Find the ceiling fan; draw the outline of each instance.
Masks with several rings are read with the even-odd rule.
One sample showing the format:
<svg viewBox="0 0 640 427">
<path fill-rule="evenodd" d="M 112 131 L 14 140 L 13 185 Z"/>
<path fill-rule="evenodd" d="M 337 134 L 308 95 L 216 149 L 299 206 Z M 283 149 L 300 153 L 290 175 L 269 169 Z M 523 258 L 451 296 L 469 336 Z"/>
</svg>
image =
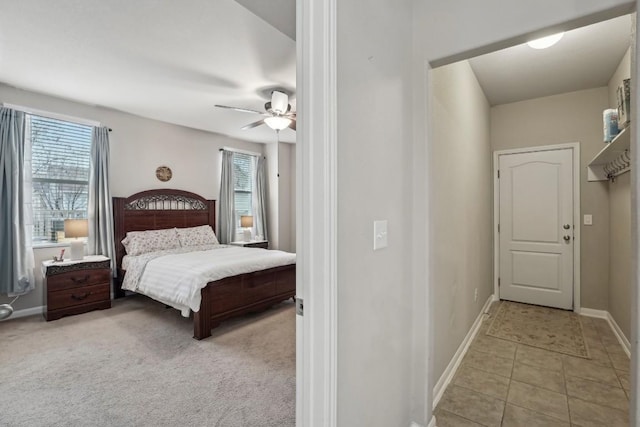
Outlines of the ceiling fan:
<svg viewBox="0 0 640 427">
<path fill-rule="evenodd" d="M 265 117 L 264 118 L 244 126 L 240 129 L 247 130 L 265 124 L 272 129 L 278 132 L 288 127 L 296 131 L 296 112 L 291 112 L 291 106 L 288 101 L 289 99 L 288 94 L 274 89 L 271 93 L 271 101 L 264 104 L 265 112 L 245 108 L 241 108 L 222 105 L 214 105 L 217 107 L 243 112 L 258 114 Z"/>
</svg>

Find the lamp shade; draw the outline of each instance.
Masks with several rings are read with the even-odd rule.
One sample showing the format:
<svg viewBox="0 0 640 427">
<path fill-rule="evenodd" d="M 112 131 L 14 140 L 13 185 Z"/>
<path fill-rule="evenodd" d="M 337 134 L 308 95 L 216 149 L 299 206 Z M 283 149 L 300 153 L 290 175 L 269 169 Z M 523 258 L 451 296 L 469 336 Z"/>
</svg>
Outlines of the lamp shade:
<svg viewBox="0 0 640 427">
<path fill-rule="evenodd" d="M 268 117 L 264 119 L 265 124 L 271 128 L 271 129 L 279 131 L 286 128 L 290 125 L 292 120 L 288 118 L 279 116 L 271 116 L 273 117 Z"/>
<path fill-rule="evenodd" d="M 249 215 L 244 215 L 240 217 L 240 219 L 241 227 L 245 228 L 249 228 L 253 227 L 253 217 Z"/>
<path fill-rule="evenodd" d="M 88 219 L 65 219 L 64 222 L 64 230 L 66 238 L 71 238 L 88 237 Z"/>
</svg>

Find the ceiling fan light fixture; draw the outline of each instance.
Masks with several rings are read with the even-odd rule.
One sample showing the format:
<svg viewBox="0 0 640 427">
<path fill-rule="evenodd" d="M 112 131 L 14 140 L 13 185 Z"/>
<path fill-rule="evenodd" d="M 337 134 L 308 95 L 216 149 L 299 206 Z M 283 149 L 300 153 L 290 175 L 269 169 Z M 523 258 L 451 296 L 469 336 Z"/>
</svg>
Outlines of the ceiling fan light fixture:
<svg viewBox="0 0 640 427">
<path fill-rule="evenodd" d="M 534 49 L 545 49 L 552 46 L 562 39 L 564 32 L 555 34 L 527 42 L 528 46 Z"/>
<path fill-rule="evenodd" d="M 288 110 L 288 95 L 275 89 L 272 93 L 271 103 L 271 107 L 274 112 L 278 114 L 285 114 Z"/>
<path fill-rule="evenodd" d="M 289 118 L 278 116 L 271 116 L 273 117 L 268 117 L 264 119 L 264 123 L 272 129 L 278 131 L 282 130 L 286 128 L 291 124 L 292 120 Z"/>
</svg>

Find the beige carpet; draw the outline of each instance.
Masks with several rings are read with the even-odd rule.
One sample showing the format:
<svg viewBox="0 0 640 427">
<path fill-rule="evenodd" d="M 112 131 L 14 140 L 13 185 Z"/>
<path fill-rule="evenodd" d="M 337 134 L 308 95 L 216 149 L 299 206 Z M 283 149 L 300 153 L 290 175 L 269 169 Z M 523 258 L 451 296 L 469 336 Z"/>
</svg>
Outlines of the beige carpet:
<svg viewBox="0 0 640 427">
<path fill-rule="evenodd" d="M 225 322 L 207 340 L 197 341 L 192 338 L 192 322 L 180 316 L 178 312 L 143 297 L 130 297 L 114 302 L 114 308 L 46 322 L 39 316 L 0 322 L 0 426 L 206 426 L 229 427 L 252 426 L 295 426 L 295 314 L 293 302 L 283 303 L 265 312 Z"/>
<path fill-rule="evenodd" d="M 486 333 L 491 336 L 568 355 L 589 358 L 589 354 L 579 316 L 573 312 L 550 308 L 506 301 L 502 301 L 496 311 L 493 320 Z"/>
</svg>

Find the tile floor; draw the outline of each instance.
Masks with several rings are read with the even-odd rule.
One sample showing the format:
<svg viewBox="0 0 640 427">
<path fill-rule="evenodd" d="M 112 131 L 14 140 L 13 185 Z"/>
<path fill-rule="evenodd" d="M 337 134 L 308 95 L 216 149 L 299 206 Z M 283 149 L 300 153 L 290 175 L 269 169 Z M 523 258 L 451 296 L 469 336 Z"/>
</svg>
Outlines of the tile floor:
<svg viewBox="0 0 640 427">
<path fill-rule="evenodd" d="M 629 359 L 606 321 L 581 316 L 584 333 L 589 349 L 591 360 L 566 355 L 491 337 L 484 334 L 493 319 L 489 314 L 471 345 L 452 381 L 447 388 L 435 411 L 438 427 L 494 426 L 559 427 L 586 427 L 591 426 L 628 427 L 629 393 Z M 499 303 L 494 303 L 489 311 L 493 313 Z"/>
</svg>

